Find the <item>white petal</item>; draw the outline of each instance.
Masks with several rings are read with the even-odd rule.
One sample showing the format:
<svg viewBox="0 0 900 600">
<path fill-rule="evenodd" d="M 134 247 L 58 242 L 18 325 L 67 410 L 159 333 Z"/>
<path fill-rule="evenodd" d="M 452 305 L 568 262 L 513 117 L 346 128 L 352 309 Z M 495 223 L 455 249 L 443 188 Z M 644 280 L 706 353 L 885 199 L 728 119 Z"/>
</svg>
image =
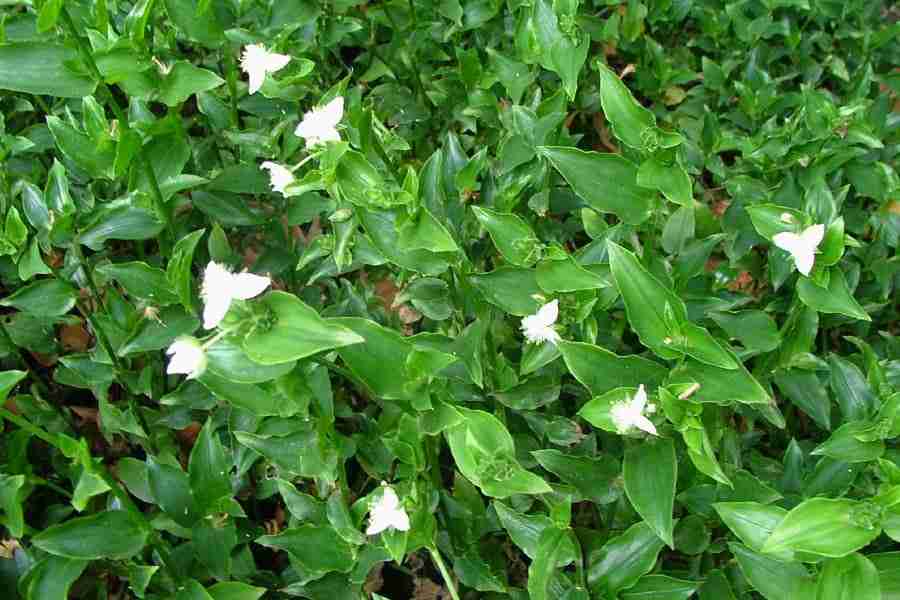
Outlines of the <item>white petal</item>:
<svg viewBox="0 0 900 600">
<path fill-rule="evenodd" d="M 544 326 L 548 327 L 556 323 L 558 316 L 558 300 L 553 300 L 553 301 L 542 306 L 535 315 Z"/>
<path fill-rule="evenodd" d="M 246 300 L 250 299 L 258 295 L 268 288 L 271 283 L 270 278 L 249 273 L 239 273 L 232 276 L 233 285 L 232 296 L 237 299 Z"/>
<path fill-rule="evenodd" d="M 265 79 L 265 71 L 261 69 L 253 69 L 248 72 L 248 91 L 251 95 L 256 93 L 261 87 Z"/>
<path fill-rule="evenodd" d="M 410 527 L 410 522 L 409 517 L 405 511 L 401 508 L 391 514 L 391 526 L 395 529 L 401 531 L 409 531 Z"/>
<path fill-rule="evenodd" d="M 639 414 L 640 415 L 635 415 L 632 421 L 632 425 L 644 431 L 653 435 L 658 435 L 656 429 L 654 425 L 649 419 L 644 416 Z"/>
<path fill-rule="evenodd" d="M 798 271 L 805 276 L 809 275 L 814 265 L 815 257 L 814 251 L 804 248 L 796 250 L 793 254 L 796 266 Z"/>
<path fill-rule="evenodd" d="M 642 413 L 647 403 L 648 399 L 645 388 L 645 387 L 642 383 L 633 397 L 631 401 L 631 405 L 633 410 L 640 414 Z"/>
<path fill-rule="evenodd" d="M 327 105 L 321 109 L 321 121 L 323 125 L 332 129 L 338 125 L 342 118 L 344 109 L 344 98 L 339 96 L 330 101 Z"/>
<path fill-rule="evenodd" d="M 215 327 L 220 323 L 227 313 L 233 298 L 230 294 L 223 294 L 221 295 L 211 296 L 206 298 L 203 312 L 204 328 L 211 329 Z"/>
<path fill-rule="evenodd" d="M 805 246 L 812 249 L 814 251 L 822 241 L 824 239 L 825 231 L 825 226 L 822 224 L 816 224 L 805 229 L 800 235 L 800 237 L 803 241 Z"/>
<path fill-rule="evenodd" d="M 291 59 L 290 55 L 285 55 L 272 52 L 267 52 L 264 63 L 266 72 L 273 73 L 279 71 L 287 65 Z"/>
<path fill-rule="evenodd" d="M 801 241 L 800 236 L 791 232 L 783 232 L 774 235 L 772 239 L 776 246 L 792 254 L 794 253 L 796 249 L 800 247 Z"/>
<path fill-rule="evenodd" d="M 379 519 L 372 515 L 371 514 L 369 524 L 366 530 L 366 535 L 376 535 L 387 529 L 391 524 L 385 519 Z"/>
<path fill-rule="evenodd" d="M 189 379 L 199 376 L 206 369 L 207 359 L 203 347 L 196 339 L 190 338 L 180 338 L 171 344 L 166 353 L 171 356 L 166 372 L 169 374 L 187 374 Z"/>
<path fill-rule="evenodd" d="M 270 161 L 266 161 L 261 164 L 261 169 L 268 170 L 270 175 L 270 185 L 272 189 L 284 195 L 287 186 L 294 182 L 294 177 L 292 172 L 287 168 L 277 163 Z"/>
</svg>

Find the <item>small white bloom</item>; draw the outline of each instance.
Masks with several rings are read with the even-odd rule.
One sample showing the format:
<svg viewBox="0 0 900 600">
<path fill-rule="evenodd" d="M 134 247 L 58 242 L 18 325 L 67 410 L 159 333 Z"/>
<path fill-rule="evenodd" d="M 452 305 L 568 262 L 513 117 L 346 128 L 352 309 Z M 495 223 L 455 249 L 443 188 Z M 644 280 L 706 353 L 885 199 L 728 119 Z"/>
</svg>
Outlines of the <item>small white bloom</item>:
<svg viewBox="0 0 900 600">
<path fill-rule="evenodd" d="M 615 404 L 611 407 L 610 414 L 613 422 L 620 433 L 625 433 L 632 428 L 635 427 L 653 435 L 657 435 L 657 431 L 653 423 L 643 414 L 648 400 L 644 385 L 640 385 L 638 390 L 632 398 Z"/>
<path fill-rule="evenodd" d="M 285 67 L 290 60 L 291 56 L 269 52 L 263 45 L 254 44 L 245 46 L 241 60 L 241 69 L 248 74 L 249 82 L 249 94 L 254 94 L 261 88 L 267 73 L 274 73 Z"/>
<path fill-rule="evenodd" d="M 366 535 L 375 535 L 389 528 L 407 532 L 410 528 L 409 517 L 403 508 L 395 491 L 389 486 L 382 482 L 382 494 L 370 508 L 369 515 L 369 525 L 366 531 Z"/>
<path fill-rule="evenodd" d="M 207 359 L 206 354 L 199 340 L 192 337 L 180 337 L 173 342 L 167 350 L 166 354 L 171 356 L 167 369 L 167 374 L 186 374 L 188 379 L 193 379 L 201 375 L 206 368 L 207 364 Z"/>
<path fill-rule="evenodd" d="M 825 232 L 825 225 L 817 224 L 809 227 L 799 234 L 788 232 L 779 233 L 772 237 L 776 246 L 790 253 L 799 272 L 805 276 L 809 275 L 813 267 L 818 246 L 822 242 Z"/>
<path fill-rule="evenodd" d="M 270 185 L 272 189 L 284 195 L 287 186 L 294 182 L 294 177 L 292 172 L 287 168 L 277 163 L 269 161 L 266 161 L 261 164 L 261 169 L 269 171 L 270 177 Z"/>
<path fill-rule="evenodd" d="M 205 328 L 210 329 L 216 327 L 226 315 L 233 299 L 248 300 L 263 292 L 271 283 L 270 278 L 249 273 L 232 273 L 224 266 L 211 261 L 206 267 L 201 292 L 201 296 L 205 304 L 203 315 Z"/>
<path fill-rule="evenodd" d="M 295 129 L 295 135 L 304 138 L 309 146 L 313 146 L 323 142 L 334 141 L 340 141 L 340 135 L 336 128 L 343 116 L 344 102 L 343 97 L 337 97 L 323 107 L 315 108 L 305 114 L 302 120 Z"/>
<path fill-rule="evenodd" d="M 558 316 L 558 301 L 554 300 L 544 305 L 533 315 L 527 316 L 522 319 L 521 327 L 526 339 L 530 343 L 541 343 L 548 341 L 555 344 L 561 340 L 560 336 L 553 327 L 557 320 Z"/>
</svg>

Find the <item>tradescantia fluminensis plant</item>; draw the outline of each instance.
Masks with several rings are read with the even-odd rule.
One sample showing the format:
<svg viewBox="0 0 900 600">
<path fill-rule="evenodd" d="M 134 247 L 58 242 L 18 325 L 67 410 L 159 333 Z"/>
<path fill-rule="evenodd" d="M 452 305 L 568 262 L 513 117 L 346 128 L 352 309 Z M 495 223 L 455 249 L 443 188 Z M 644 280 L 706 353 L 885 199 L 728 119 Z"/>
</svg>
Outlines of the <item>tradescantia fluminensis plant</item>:
<svg viewBox="0 0 900 600">
<path fill-rule="evenodd" d="M 0 397 L 0 586 L 8 599 L 254 600 L 259 598 L 362 599 L 874 600 L 900 598 L 900 348 L 897 303 L 900 190 L 895 164 L 900 140 L 900 12 L 880 0 L 7 0 L 0 3 Z"/>
</svg>

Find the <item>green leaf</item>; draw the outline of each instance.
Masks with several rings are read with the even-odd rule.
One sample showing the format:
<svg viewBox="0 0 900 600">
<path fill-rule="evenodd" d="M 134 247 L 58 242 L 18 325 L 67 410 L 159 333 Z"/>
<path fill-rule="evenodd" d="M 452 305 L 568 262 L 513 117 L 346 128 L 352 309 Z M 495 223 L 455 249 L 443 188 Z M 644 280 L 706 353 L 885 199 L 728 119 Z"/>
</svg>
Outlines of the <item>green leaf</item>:
<svg viewBox="0 0 900 600">
<path fill-rule="evenodd" d="M 550 596 L 549 586 L 556 571 L 559 558 L 566 549 L 565 545 L 568 535 L 567 531 L 556 527 L 546 527 L 541 534 L 537 542 L 536 554 L 528 570 L 528 589 L 529 597 L 533 600 L 547 600 Z"/>
<path fill-rule="evenodd" d="M 645 575 L 635 585 L 620 595 L 621 600 L 685 600 L 693 595 L 699 586 L 699 582 L 676 579 L 663 575 Z"/>
<path fill-rule="evenodd" d="M 386 399 L 406 399 L 409 395 L 405 387 L 405 379 L 402 372 L 383 368 L 386 364 L 405 365 L 409 354 L 412 350 L 412 345 L 395 330 L 386 328 L 372 321 L 365 319 L 347 317 L 332 320 L 363 339 L 363 343 L 343 346 L 338 349 L 339 354 L 350 370 L 360 378 L 372 391 L 376 396 Z"/>
<path fill-rule="evenodd" d="M 165 0 L 165 5 L 169 17 L 181 32 L 189 38 L 198 42 L 210 48 L 216 48 L 225 41 L 223 27 L 216 19 L 216 10 L 198 11 L 198 0 Z"/>
<path fill-rule="evenodd" d="M 787 369 L 776 372 L 774 381 L 780 391 L 794 404 L 813 419 L 820 427 L 826 430 L 831 430 L 831 400 L 824 386 L 815 372 L 805 371 L 798 369 Z"/>
<path fill-rule="evenodd" d="M 838 558 L 849 554 L 865 546 L 877 537 L 881 531 L 879 507 L 867 502 L 845 499 L 814 498 L 805 501 L 793 508 L 775 529 L 762 548 L 764 553 L 775 553 L 791 550 Z"/>
<path fill-rule="evenodd" d="M 850 422 L 843 425 L 834 431 L 829 438 L 812 450 L 810 454 L 816 456 L 827 456 L 831 458 L 849 463 L 875 461 L 885 453 L 885 443 L 880 439 L 872 439 L 874 432 L 874 426 L 866 422 Z"/>
<path fill-rule="evenodd" d="M 258 326 L 244 339 L 243 346 L 249 357 L 256 362 L 266 365 L 283 363 L 307 357 L 328 350 L 350 345 L 363 343 L 366 339 L 340 324 L 335 320 L 326 320 L 321 318 L 316 311 L 291 294 L 279 291 L 272 291 L 257 301 L 268 310 L 271 322 L 266 329 Z"/>
<path fill-rule="evenodd" d="M 276 436 L 260 435 L 247 432 L 235 432 L 235 437 L 240 443 L 264 456 L 281 469 L 306 477 L 321 477 L 327 480 L 333 480 L 333 472 L 337 462 L 336 449 L 325 442 L 320 434 L 306 422 L 301 426 L 294 426 L 289 434 Z"/>
<path fill-rule="evenodd" d="M 507 261 L 516 266 L 529 267 L 540 257 L 541 244 L 530 225 L 518 216 L 511 213 L 503 213 L 482 207 L 472 206 L 472 210 L 479 221 L 488 231 L 496 247 Z"/>
<path fill-rule="evenodd" d="M 619 155 L 584 151 L 569 147 L 557 147 L 545 146 L 538 149 L 542 156 L 548 159 L 570 185 L 575 193 L 597 212 L 614 214 L 628 224 L 636 225 L 645 221 L 649 216 L 655 204 L 655 192 L 637 184 L 638 166 Z"/>
<path fill-rule="evenodd" d="M 660 191 L 668 200 L 680 205 L 693 215 L 693 199 L 692 182 L 686 171 L 678 163 L 674 162 L 667 164 L 658 157 L 652 157 L 640 164 L 636 181 L 641 186 Z"/>
<path fill-rule="evenodd" d="M 215 584 L 206 590 L 214 600 L 258 600 L 266 593 L 266 589 L 235 581 L 224 581 Z"/>
<path fill-rule="evenodd" d="M 764 544 L 776 527 L 786 516 L 788 511 L 778 506 L 762 504 L 758 502 L 720 502 L 713 505 L 722 520 L 741 541 L 755 551 L 761 551 Z"/>
<path fill-rule="evenodd" d="M 14 42 L 0 46 L 0 89 L 15 91 L 29 94 L 54 96 L 68 98 L 81 98 L 92 94 L 97 84 L 87 74 L 86 70 L 76 70 L 73 66 L 78 64 L 78 53 L 75 49 L 63 45 L 41 42 Z"/>
<path fill-rule="evenodd" d="M 147 300 L 157 306 L 164 306 L 174 303 L 177 299 L 168 285 L 165 272 L 160 269 L 150 266 L 143 262 L 110 263 L 98 266 L 95 271 L 111 279 L 115 280 L 124 287 L 127 293 L 135 298 Z"/>
<path fill-rule="evenodd" d="M 207 370 L 198 380 L 207 389 L 218 398 L 241 408 L 248 410 L 256 416 L 289 415 L 294 412 L 293 406 L 286 406 L 282 399 L 258 385 L 237 383 Z"/>
<path fill-rule="evenodd" d="M 196 67 L 187 61 L 178 61 L 173 65 L 162 81 L 159 91 L 159 100 L 168 106 L 173 107 L 185 102 L 192 95 L 214 89 L 226 82 L 212 71 Z"/>
<path fill-rule="evenodd" d="M 112 510 L 100 512 L 89 516 L 75 518 L 46 529 L 32 539 L 32 543 L 39 548 L 53 555 L 82 560 L 115 559 L 125 559 L 135 555 L 143 549 L 149 533 L 136 518 L 124 511 Z"/>
<path fill-rule="evenodd" d="M 880 583 L 881 594 L 882 600 L 898 600 L 900 597 L 900 552 L 888 552 L 884 553 L 872 554 L 867 555 L 867 559 L 871 561 L 878 571 Z"/>
<path fill-rule="evenodd" d="M 147 469 L 149 488 L 158 506 L 170 517 L 179 524 L 185 527 L 191 527 L 198 517 L 196 501 L 193 495 L 188 475 L 178 467 L 156 461 L 151 457 L 147 458 Z"/>
<path fill-rule="evenodd" d="M 201 430 L 191 451 L 188 470 L 191 490 L 199 508 L 205 512 L 223 497 L 230 497 L 232 493 L 229 477 L 231 466 L 221 442 L 214 430 L 213 419 L 208 419 Z"/>
<path fill-rule="evenodd" d="M 50 556 L 35 563 L 27 575 L 27 592 L 25 597 L 29 600 L 68 600 L 70 588 L 80 577 L 90 561 L 66 558 L 58 556 Z"/>
<path fill-rule="evenodd" d="M 97 140 L 90 137 L 56 116 L 47 116 L 46 121 L 49 129 L 58 148 L 64 155 L 93 176 L 99 178 L 113 179 L 114 174 L 114 166 L 116 147 L 110 138 Z"/>
<path fill-rule="evenodd" d="M 542 66 L 557 73 L 570 100 L 575 100 L 579 73 L 586 59 L 591 39 L 575 25 L 561 26 L 555 9 L 563 4 L 548 0 L 536 0 L 532 6 L 532 26 L 537 46 L 540 51 L 539 57 Z M 570 18 L 575 15 L 563 15 L 564 18 Z"/>
<path fill-rule="evenodd" d="M 608 275 L 599 275 L 596 271 L 580 266 L 570 254 L 564 258 L 560 259 L 553 258 L 541 261 L 536 268 L 536 278 L 540 287 L 549 294 L 563 292 L 571 292 L 612 287 Z"/>
<path fill-rule="evenodd" d="M 596 503 L 607 504 L 615 501 L 620 495 L 618 479 L 620 475 L 619 461 L 611 456 L 597 457 L 579 456 L 566 454 L 557 450 L 547 449 L 530 452 L 541 466 L 557 476 L 563 481 L 575 487 L 584 498 Z"/>
<path fill-rule="evenodd" d="M 620 387 L 637 388 L 641 383 L 650 388 L 658 386 L 666 377 L 668 369 L 656 362 L 639 356 L 619 356 L 599 346 L 585 343 L 564 341 L 558 345 L 570 373 L 581 383 L 588 388 L 593 396 L 599 396 L 613 389 Z"/>
<path fill-rule="evenodd" d="M 749 349 L 764 352 L 772 351 L 780 345 L 781 337 L 774 320 L 765 312 L 758 310 L 746 310 L 737 312 L 717 313 L 710 313 L 709 317 L 725 330 L 730 337 L 738 340 Z"/>
<path fill-rule="evenodd" d="M 863 555 L 855 553 L 844 557 L 826 561 L 819 575 L 816 596 L 816 600 L 879 600 L 883 598 L 879 577 L 879 572 L 875 565 Z"/>
<path fill-rule="evenodd" d="M 540 494 L 552 490 L 542 478 L 522 468 L 516 459 L 514 441 L 506 427 L 494 416 L 483 411 L 458 408 L 465 420 L 444 432 L 454 460 L 461 473 L 481 489 L 484 494 L 497 498 L 504 498 L 516 494 Z"/>
<path fill-rule="evenodd" d="M 194 251 L 201 237 L 205 234 L 205 229 L 200 229 L 192 232 L 179 239 L 174 246 L 166 268 L 166 279 L 186 310 L 193 311 L 193 303 L 191 268 Z"/>
<path fill-rule="evenodd" d="M 400 247 L 397 243 L 397 232 L 401 222 L 402 213 L 397 210 L 376 210 L 359 207 L 355 212 L 364 228 L 371 238 L 374 245 L 388 261 L 406 269 L 427 275 L 439 275 L 449 268 L 450 263 L 446 255 L 435 253 L 425 249 L 411 249 Z"/>
<path fill-rule="evenodd" d="M 836 400 L 846 421 L 857 421 L 871 418 L 877 410 L 879 402 L 864 376 L 858 367 L 849 361 L 835 354 L 831 354 L 827 359 L 831 368 L 830 385 Z"/>
<path fill-rule="evenodd" d="M 512 267 L 501 267 L 487 273 L 477 273 L 470 276 L 469 281 L 484 297 L 489 303 L 493 304 L 509 314 L 522 317 L 531 315 L 537 312 L 544 303 L 534 296 L 542 297 L 543 293 L 538 284 L 535 270 Z"/>
<path fill-rule="evenodd" d="M 642 106 L 636 101 L 629 90 L 614 72 L 605 65 L 595 62 L 600 80 L 600 99 L 604 114 L 612 126 L 614 135 L 623 142 L 634 149 L 648 151 L 654 149 L 649 147 L 650 135 L 655 128 L 656 121 L 653 113 Z"/>
<path fill-rule="evenodd" d="M 525 64 L 507 57 L 490 47 L 484 47 L 490 59 L 491 66 L 497 77 L 506 89 L 513 104 L 519 104 L 524 93 L 531 85 L 536 77 L 532 68 Z M 463 10 L 460 9 L 460 16 Z"/>
<path fill-rule="evenodd" d="M 623 474 L 626 494 L 635 510 L 662 540 L 670 547 L 674 548 L 673 534 L 674 530 L 673 513 L 677 474 L 677 465 L 674 445 L 671 439 L 654 439 L 631 445 L 626 449 L 623 464 Z"/>
<path fill-rule="evenodd" d="M 759 235 L 768 240 L 772 240 L 775 235 L 786 232 L 797 233 L 808 218 L 803 212 L 788 207 L 771 204 L 759 204 L 746 207 L 746 211 L 749 215 L 753 225 Z"/>
<path fill-rule="evenodd" d="M 614 597 L 619 591 L 629 589 L 643 576 L 650 572 L 656 563 L 657 557 L 664 543 L 645 522 L 640 522 L 630 527 L 621 535 L 611 539 L 596 553 L 592 553 L 587 573 L 588 583 L 593 593 L 605 597 Z"/>
<path fill-rule="evenodd" d="M 728 406 L 738 403 L 753 405 L 767 405 L 773 402 L 770 396 L 755 378 L 742 366 L 732 370 L 722 369 L 687 358 L 683 363 L 672 370 L 666 383 L 668 385 L 687 384 L 699 384 L 697 391 L 690 397 L 693 402 L 709 403 Z"/>
<path fill-rule="evenodd" d="M 162 222 L 153 212 L 135 205 L 129 200 L 113 201 L 106 205 L 102 209 L 94 211 L 94 217 L 88 225 L 79 235 L 79 242 L 95 250 L 99 250 L 107 239 L 122 240 L 142 240 L 154 238 L 161 232 L 164 226 Z"/>
<path fill-rule="evenodd" d="M 69 284 L 54 278 L 48 278 L 39 280 L 19 289 L 11 295 L 0 300 L 0 306 L 10 306 L 37 316 L 54 317 L 68 313 L 75 306 L 78 296 L 78 291 Z"/>
<path fill-rule="evenodd" d="M 12 475 L 0 474 L 0 508 L 5 513 L 4 524 L 9 531 L 11 536 L 18 538 L 23 537 L 25 524 L 23 510 L 24 493 L 22 489 L 25 485 L 26 479 L 24 475 Z"/>
<path fill-rule="evenodd" d="M 712 366 L 728 370 L 733 370 L 741 368 L 741 363 L 728 348 L 727 350 L 704 328 L 691 323 L 682 323 L 680 327 L 681 337 L 685 353 L 697 360 Z"/>
<path fill-rule="evenodd" d="M 821 287 L 808 278 L 800 278 L 797 283 L 798 296 L 805 305 L 821 313 L 841 314 L 853 318 L 865 321 L 871 321 L 871 317 L 855 299 L 849 289 L 845 278 L 840 268 L 834 268 L 829 271 L 828 288 Z"/>
<path fill-rule="evenodd" d="M 687 313 L 683 301 L 648 272 L 633 253 L 611 241 L 607 244 L 612 275 L 624 301 L 629 322 L 643 343 L 661 358 L 672 359 L 679 357 L 681 353 L 673 347 L 674 340 L 678 335 L 666 314 L 666 306 L 670 307 L 675 319 L 679 324 L 687 321 Z"/>
<path fill-rule="evenodd" d="M 211 597 L 199 582 L 193 579 L 182 582 L 179 586 L 177 592 L 174 597 L 174 600 L 211 600 Z"/>
<path fill-rule="evenodd" d="M 266 547 L 287 551 L 296 560 L 306 568 L 314 572 L 326 572 L 330 571 L 347 572 L 353 567 L 354 561 L 353 547 L 342 539 L 331 527 L 307 524 L 299 527 L 291 528 L 278 535 L 268 535 L 257 538 L 256 543 Z"/>
<path fill-rule="evenodd" d="M 728 546 L 738 563 L 742 572 L 751 585 L 767 600 L 815 600 L 815 581 L 801 564 L 794 562 L 783 562 L 762 554 L 757 553 L 740 544 L 730 542 Z"/>
</svg>

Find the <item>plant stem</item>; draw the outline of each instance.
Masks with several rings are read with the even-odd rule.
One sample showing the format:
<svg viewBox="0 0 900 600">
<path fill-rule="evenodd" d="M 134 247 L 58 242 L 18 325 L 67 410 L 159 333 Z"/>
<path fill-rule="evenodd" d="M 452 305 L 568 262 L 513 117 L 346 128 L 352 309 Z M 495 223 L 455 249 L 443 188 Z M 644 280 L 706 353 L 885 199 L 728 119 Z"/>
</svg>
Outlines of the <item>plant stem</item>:
<svg viewBox="0 0 900 600">
<path fill-rule="evenodd" d="M 74 21 L 64 4 L 60 12 L 60 17 L 75 40 L 83 60 L 100 87 L 108 97 L 110 106 L 124 133 L 129 129 L 127 116 L 109 87 L 106 83 L 94 59 L 90 48 L 85 40 L 80 34 Z M 165 228 L 169 230 L 172 221 L 171 212 L 161 193 L 155 173 L 141 146 L 136 157 L 138 164 L 143 170 L 150 184 L 151 194 L 157 211 L 163 220 Z"/>
<path fill-rule="evenodd" d="M 436 547 L 430 547 L 429 551 L 433 560 L 439 569 L 447 587 L 453 600 L 460 600 L 460 596 L 444 562 L 439 552 Z"/>
<path fill-rule="evenodd" d="M 87 320 L 91 326 L 98 340 L 108 355 L 116 371 L 120 373 L 125 371 L 105 332 L 102 328 L 96 321 L 92 312 L 83 308 L 80 304 L 77 304 L 79 311 Z M 80 242 L 77 240 L 72 243 L 70 247 L 83 271 L 91 294 L 94 297 L 101 308 L 105 308 L 103 301 L 92 275 L 92 271 L 88 266 L 84 256 L 80 248 Z"/>
</svg>

